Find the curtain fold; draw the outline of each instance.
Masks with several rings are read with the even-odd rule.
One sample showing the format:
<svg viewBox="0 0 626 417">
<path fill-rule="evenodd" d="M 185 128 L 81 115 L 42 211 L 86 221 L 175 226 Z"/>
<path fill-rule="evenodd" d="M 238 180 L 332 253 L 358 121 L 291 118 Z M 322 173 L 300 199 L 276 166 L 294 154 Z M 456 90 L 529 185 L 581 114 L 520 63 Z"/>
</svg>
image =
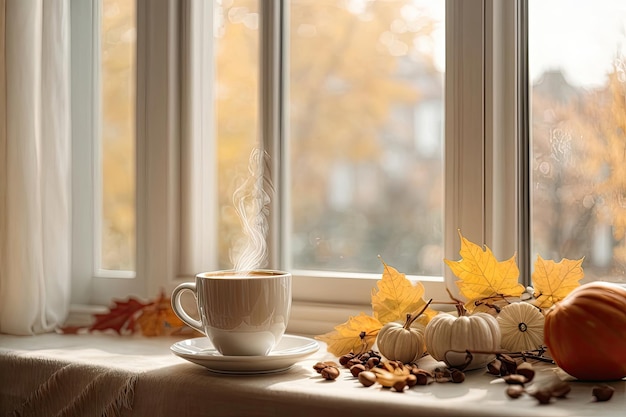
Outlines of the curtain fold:
<svg viewBox="0 0 626 417">
<path fill-rule="evenodd" d="M 70 146 L 69 65 L 69 0 L 0 0 L 0 20 L 5 23 L 0 28 L 0 54 L 2 58 L 0 76 L 1 112 L 0 121 L 4 122 L 0 132 L 0 332 L 14 334 L 31 334 L 49 331 L 64 321 L 68 313 L 70 290 Z"/>
</svg>

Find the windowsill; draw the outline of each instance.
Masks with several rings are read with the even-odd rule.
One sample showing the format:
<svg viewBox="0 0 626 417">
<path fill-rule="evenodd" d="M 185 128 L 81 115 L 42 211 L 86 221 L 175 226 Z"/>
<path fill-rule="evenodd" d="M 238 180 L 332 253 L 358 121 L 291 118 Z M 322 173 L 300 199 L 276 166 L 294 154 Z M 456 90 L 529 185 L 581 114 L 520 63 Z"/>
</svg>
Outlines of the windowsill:
<svg viewBox="0 0 626 417">
<path fill-rule="evenodd" d="M 30 397 L 24 416 L 31 409 L 34 415 L 41 415 L 43 403 L 66 407 L 75 400 L 89 398 L 89 389 L 98 392 L 93 401 L 102 400 L 107 389 L 115 385 L 110 381 L 133 381 L 133 386 L 113 387 L 113 401 L 121 405 L 119 395 L 132 406 L 132 410 L 122 407 L 120 416 L 201 416 L 210 410 L 212 415 L 236 416 L 251 415 L 335 416 L 357 415 L 361 417 L 386 415 L 401 416 L 538 416 L 622 416 L 626 405 L 626 381 L 611 383 L 617 390 L 611 401 L 603 403 L 592 402 L 591 383 L 572 382 L 572 391 L 568 398 L 542 406 L 529 396 L 513 400 L 506 398 L 504 385 L 490 383 L 494 378 L 479 371 L 468 372 L 466 381 L 460 384 L 438 383 L 414 388 L 401 394 L 377 386 L 364 389 L 345 369 L 336 381 L 325 381 L 311 368 L 316 361 L 336 359 L 323 349 L 298 363 L 288 371 L 277 374 L 246 376 L 228 376 L 213 374 L 202 367 L 188 362 L 170 353 L 169 346 L 179 339 L 165 338 L 122 337 L 115 335 L 68 335 L 46 334 L 37 336 L 16 336 L 0 335 L 0 415 L 7 413 Z M 538 365 L 539 375 L 548 376 L 554 373 L 550 365 Z M 425 357 L 423 367 L 435 366 Z"/>
</svg>

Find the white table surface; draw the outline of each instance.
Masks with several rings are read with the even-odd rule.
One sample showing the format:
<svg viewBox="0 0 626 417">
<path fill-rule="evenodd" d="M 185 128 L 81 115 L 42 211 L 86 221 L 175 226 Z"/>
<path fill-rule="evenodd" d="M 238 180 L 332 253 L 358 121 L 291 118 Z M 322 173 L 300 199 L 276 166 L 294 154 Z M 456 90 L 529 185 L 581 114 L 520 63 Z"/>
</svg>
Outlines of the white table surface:
<svg viewBox="0 0 626 417">
<path fill-rule="evenodd" d="M 277 374 L 245 376 L 228 376 L 215 374 L 200 366 L 173 355 L 168 348 L 179 339 L 169 337 L 157 338 L 132 337 L 102 334 L 72 335 L 45 334 L 37 336 L 18 336 L 0 335 L 0 355 L 37 360 L 52 360 L 62 363 L 78 364 L 86 369 L 94 366 L 115 369 L 133 375 L 137 375 L 132 410 L 126 410 L 124 416 L 241 416 L 245 415 L 264 416 L 395 416 L 496 416 L 500 417 L 529 416 L 626 416 L 626 381 L 609 382 L 616 390 L 611 401 L 600 403 L 593 400 L 591 390 L 594 383 L 572 382 L 572 391 L 567 399 L 555 400 L 549 405 L 539 405 L 536 400 L 528 396 L 515 400 L 507 398 L 504 384 L 493 384 L 494 377 L 481 370 L 468 372 L 466 381 L 460 384 L 436 383 L 426 386 L 418 386 L 401 393 L 376 386 L 365 388 L 345 369 L 336 381 L 325 381 L 311 368 L 317 361 L 337 359 L 327 353 L 323 344 L 318 352 L 302 360 L 287 371 Z M 11 376 L 0 367 L 0 394 L 5 394 L 16 380 L 29 378 L 29 369 Z M 554 375 L 554 365 L 539 365 L 538 379 Z M 431 358 L 426 358 L 419 364 L 425 368 L 437 365 Z M 0 403 L 0 413 L 5 411 Z"/>
</svg>

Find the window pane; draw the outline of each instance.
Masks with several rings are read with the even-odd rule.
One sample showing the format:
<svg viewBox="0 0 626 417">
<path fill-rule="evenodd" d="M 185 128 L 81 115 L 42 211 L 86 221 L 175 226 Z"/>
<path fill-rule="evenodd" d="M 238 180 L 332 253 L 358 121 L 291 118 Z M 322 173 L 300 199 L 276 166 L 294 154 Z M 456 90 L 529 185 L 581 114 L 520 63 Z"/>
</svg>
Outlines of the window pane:
<svg viewBox="0 0 626 417">
<path fill-rule="evenodd" d="M 532 152 L 531 163 L 532 199 L 532 253 L 557 261 L 563 258 L 577 259 L 584 256 L 585 281 L 598 279 L 624 282 L 626 269 L 626 103 L 626 69 L 625 54 L 626 4 L 620 0 L 598 0 L 591 2 L 574 2 L 563 0 L 531 0 L 529 6 L 529 51 L 531 82 Z"/>
<path fill-rule="evenodd" d="M 218 219 L 219 235 L 219 267 L 225 269 L 232 268 L 231 250 L 242 235 L 242 228 L 233 203 L 233 194 L 239 184 L 247 175 L 248 159 L 251 151 L 258 143 L 258 93 L 259 67 L 259 7 L 258 0 L 223 0 L 215 3 L 215 32 L 216 76 L 215 103 L 217 127 L 219 207 L 220 211 Z"/>
<path fill-rule="evenodd" d="M 294 0 L 290 2 L 289 31 L 289 95 L 288 99 L 290 183 L 290 240 L 288 244 L 293 269 L 326 270 L 380 273 L 379 254 L 390 264 L 406 273 L 420 275 L 442 275 L 443 241 L 443 136 L 444 2 L 407 0 L 375 1 Z"/>
<path fill-rule="evenodd" d="M 100 105 L 101 173 L 101 239 L 100 268 L 110 270 L 135 270 L 135 88 L 136 13 L 134 1 L 122 0 L 102 0 L 100 13 L 101 19 L 100 48 L 100 87 L 101 101 Z"/>
</svg>

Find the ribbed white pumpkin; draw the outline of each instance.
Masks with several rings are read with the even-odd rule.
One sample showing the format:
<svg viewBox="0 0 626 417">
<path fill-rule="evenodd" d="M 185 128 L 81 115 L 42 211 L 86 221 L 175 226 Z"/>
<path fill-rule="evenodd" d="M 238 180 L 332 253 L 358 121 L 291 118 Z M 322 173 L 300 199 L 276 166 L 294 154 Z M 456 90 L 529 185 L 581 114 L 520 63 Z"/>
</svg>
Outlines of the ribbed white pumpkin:
<svg viewBox="0 0 626 417">
<path fill-rule="evenodd" d="M 502 308 L 497 318 L 500 327 L 501 335 L 501 347 L 511 352 L 527 351 L 536 349 L 544 343 L 544 325 L 545 319 L 543 314 L 534 306 L 526 302 L 516 302 Z"/>
<path fill-rule="evenodd" d="M 425 340 L 427 352 L 436 360 L 445 362 L 449 367 L 458 367 L 464 364 L 466 354 L 450 352 L 451 350 L 463 352 L 467 350 L 474 351 L 495 351 L 500 349 L 501 332 L 496 318 L 486 313 L 479 313 L 472 315 L 464 315 L 456 316 L 446 313 L 440 313 L 430 320 L 425 330 Z M 473 354 L 473 360 L 464 370 L 478 369 L 485 366 L 496 356 L 485 354 Z"/>
<path fill-rule="evenodd" d="M 391 322 L 384 325 L 379 332 L 377 339 L 377 345 L 378 349 L 383 356 L 389 360 L 401 361 L 403 363 L 408 363 L 415 362 L 424 355 L 425 349 L 424 334 L 425 326 L 418 324 L 411 325 L 406 323 Z"/>
<path fill-rule="evenodd" d="M 431 298 L 418 313 L 408 314 L 404 323 L 392 322 L 386 324 L 382 327 L 377 336 L 377 345 L 378 349 L 383 356 L 389 360 L 399 361 L 403 363 L 409 363 L 416 362 L 425 353 L 425 343 L 424 336 L 425 326 L 415 322 L 428 308 L 432 301 Z"/>
</svg>

